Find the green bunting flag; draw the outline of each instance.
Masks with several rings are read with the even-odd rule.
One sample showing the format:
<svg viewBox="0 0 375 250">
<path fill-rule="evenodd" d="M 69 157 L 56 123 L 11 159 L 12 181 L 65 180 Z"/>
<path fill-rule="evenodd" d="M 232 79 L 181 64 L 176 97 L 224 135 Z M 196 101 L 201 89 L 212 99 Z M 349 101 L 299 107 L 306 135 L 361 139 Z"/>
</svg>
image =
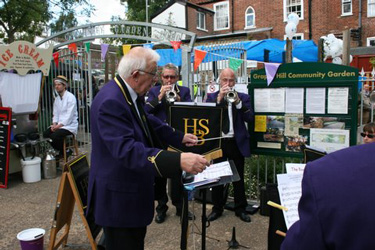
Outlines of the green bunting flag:
<svg viewBox="0 0 375 250">
<path fill-rule="evenodd" d="M 241 65 L 243 62 L 243 60 L 241 59 L 229 58 L 229 66 L 233 71 L 237 71 L 237 70 Z"/>
<path fill-rule="evenodd" d="M 90 48 L 91 44 L 92 43 L 88 42 L 86 43 L 85 44 L 85 49 L 88 54 L 90 52 Z"/>
</svg>

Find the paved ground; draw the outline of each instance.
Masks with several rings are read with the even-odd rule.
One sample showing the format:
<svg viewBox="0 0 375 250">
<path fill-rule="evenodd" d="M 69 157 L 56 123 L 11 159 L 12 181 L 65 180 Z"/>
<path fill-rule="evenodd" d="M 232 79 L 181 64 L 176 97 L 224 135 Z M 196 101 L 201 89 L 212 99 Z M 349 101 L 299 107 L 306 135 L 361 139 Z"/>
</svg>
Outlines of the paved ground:
<svg viewBox="0 0 375 250">
<path fill-rule="evenodd" d="M 0 249 L 8 250 L 16 250 L 21 249 L 19 242 L 16 237 L 17 233 L 25 229 L 36 227 L 46 229 L 46 234 L 43 241 L 46 250 L 48 246 L 50 233 L 60 178 L 50 179 L 43 179 L 39 182 L 27 184 L 23 183 L 21 173 L 10 174 L 8 181 L 8 189 L 0 189 L 0 202 L 1 206 L 0 221 Z M 232 227 L 236 228 L 237 241 L 242 245 L 254 250 L 263 250 L 267 249 L 267 240 L 268 218 L 257 214 L 251 216 L 253 222 L 249 223 L 245 223 L 241 221 L 230 211 L 225 211 L 222 217 L 216 221 L 212 222 L 207 231 L 206 249 L 228 249 L 228 245 L 227 241 L 231 239 L 232 233 Z M 163 224 L 156 224 L 154 221 L 148 228 L 145 245 L 145 250 L 156 250 L 154 249 L 171 250 L 180 249 L 180 236 L 179 217 L 175 216 L 175 208 L 170 206 L 167 219 Z M 90 249 L 89 242 L 77 209 L 75 208 L 68 240 L 68 246 L 64 249 Z M 200 203 L 196 201 L 189 204 L 191 211 L 194 211 L 196 218 L 195 222 L 190 224 L 188 244 L 188 249 L 201 249 L 201 219 L 202 207 Z M 210 212 L 211 205 L 207 205 L 207 213 Z M 247 248 L 241 247 L 237 249 L 245 249 Z"/>
</svg>

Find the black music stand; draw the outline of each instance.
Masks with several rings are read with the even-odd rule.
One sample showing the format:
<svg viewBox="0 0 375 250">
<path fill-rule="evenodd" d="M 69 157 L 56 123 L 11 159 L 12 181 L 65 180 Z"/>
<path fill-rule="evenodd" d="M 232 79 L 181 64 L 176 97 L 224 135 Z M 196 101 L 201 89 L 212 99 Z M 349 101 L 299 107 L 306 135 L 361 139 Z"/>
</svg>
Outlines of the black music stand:
<svg viewBox="0 0 375 250">
<path fill-rule="evenodd" d="M 211 183 L 201 186 L 195 187 L 194 190 L 202 190 L 202 242 L 201 249 L 204 250 L 206 249 L 206 225 L 207 221 L 206 212 L 206 193 L 207 189 L 220 185 L 224 185 L 232 182 L 239 181 L 240 179 L 238 172 L 234 163 L 231 159 L 229 162 L 233 175 L 231 176 L 222 176 L 218 182 Z M 181 241 L 180 246 L 181 250 L 187 250 L 187 240 L 188 218 L 188 190 L 184 189 L 183 200 L 183 204 L 182 213 L 183 215 L 181 219 Z"/>
</svg>

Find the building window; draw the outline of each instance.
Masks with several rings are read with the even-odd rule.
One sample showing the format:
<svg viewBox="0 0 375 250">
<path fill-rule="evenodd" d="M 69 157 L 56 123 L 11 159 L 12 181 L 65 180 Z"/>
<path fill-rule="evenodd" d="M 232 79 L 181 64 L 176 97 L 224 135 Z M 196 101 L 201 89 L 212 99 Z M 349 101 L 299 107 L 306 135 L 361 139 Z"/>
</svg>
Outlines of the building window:
<svg viewBox="0 0 375 250">
<path fill-rule="evenodd" d="M 375 37 L 368 37 L 367 40 L 367 46 L 375 46 Z"/>
<path fill-rule="evenodd" d="M 352 15 L 352 0 L 342 0 L 342 15 Z"/>
<path fill-rule="evenodd" d="M 245 13 L 245 24 L 246 24 L 245 28 L 251 28 L 255 27 L 255 12 L 253 8 L 252 7 L 248 7 Z"/>
<path fill-rule="evenodd" d="M 201 12 L 197 12 L 197 28 L 199 29 L 206 30 L 205 14 Z"/>
<path fill-rule="evenodd" d="M 293 36 L 292 40 L 304 40 L 304 34 L 302 33 L 297 33 Z M 288 39 L 287 38 L 286 34 L 285 36 L 284 34 L 284 40 Z"/>
<path fill-rule="evenodd" d="M 368 0 L 367 7 L 367 16 L 370 17 L 374 17 L 375 15 L 375 0 Z"/>
<path fill-rule="evenodd" d="M 228 29 L 229 27 L 229 3 L 227 2 L 221 2 L 223 3 L 214 4 L 215 17 L 214 20 L 214 26 L 215 30 L 219 30 Z"/>
<path fill-rule="evenodd" d="M 289 14 L 294 12 L 295 13 L 300 17 L 300 21 L 304 17 L 303 12 L 304 8 L 303 7 L 303 0 L 283 0 L 284 2 L 284 21 L 286 22 Z"/>
</svg>

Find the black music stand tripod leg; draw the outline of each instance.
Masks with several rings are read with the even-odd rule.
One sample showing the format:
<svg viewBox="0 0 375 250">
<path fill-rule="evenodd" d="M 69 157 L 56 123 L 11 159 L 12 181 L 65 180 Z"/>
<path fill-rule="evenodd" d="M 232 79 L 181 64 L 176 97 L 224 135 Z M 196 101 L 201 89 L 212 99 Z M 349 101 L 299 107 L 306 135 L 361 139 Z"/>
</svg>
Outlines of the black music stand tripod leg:
<svg viewBox="0 0 375 250">
<path fill-rule="evenodd" d="M 186 250 L 187 248 L 188 229 L 188 191 L 185 189 L 184 188 L 183 195 L 183 204 L 182 208 L 181 225 L 181 236 L 180 249 L 182 250 Z"/>
</svg>

